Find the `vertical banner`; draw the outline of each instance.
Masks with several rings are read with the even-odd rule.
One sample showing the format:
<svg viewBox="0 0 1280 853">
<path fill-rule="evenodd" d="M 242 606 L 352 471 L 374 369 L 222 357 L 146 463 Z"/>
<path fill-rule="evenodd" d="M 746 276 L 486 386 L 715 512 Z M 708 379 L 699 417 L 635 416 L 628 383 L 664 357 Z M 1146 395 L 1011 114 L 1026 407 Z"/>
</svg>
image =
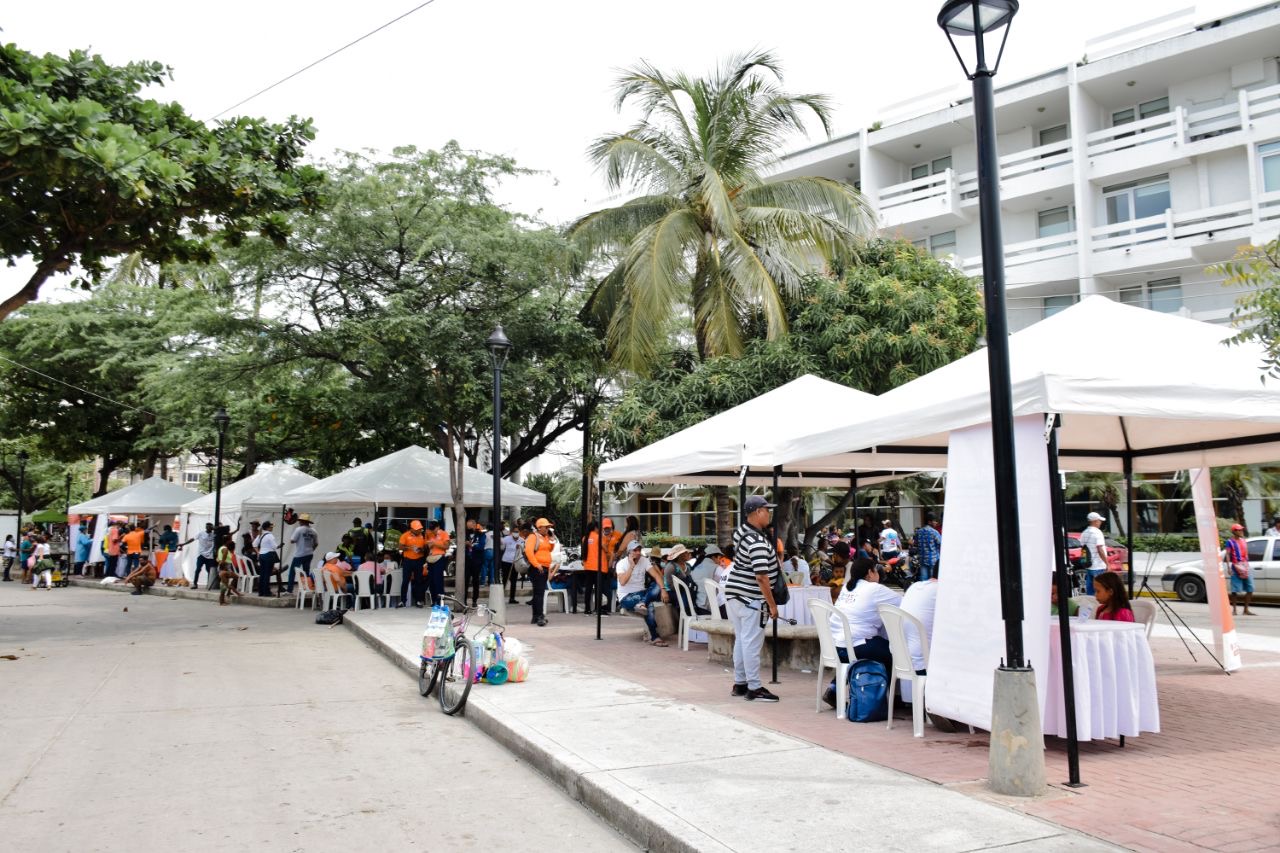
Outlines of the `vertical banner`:
<svg viewBox="0 0 1280 853">
<path fill-rule="evenodd" d="M 926 704 L 929 711 L 969 725 L 989 730 L 991 721 L 994 673 L 1004 656 L 1005 640 L 1001 606 L 991 427 L 985 424 L 951 432 L 948 454 L 948 472 L 938 594 L 930 656 Z M 1054 565 L 1051 504 L 1043 416 L 1017 417 L 1014 430 L 1021 548 L 1024 619 L 1022 623 L 1025 655 L 1036 674 L 1038 697 L 1043 720 L 1048 672 L 1050 617 L 1050 587 Z"/>
<path fill-rule="evenodd" d="M 1225 575 L 1220 557 L 1220 541 L 1212 495 L 1210 472 L 1207 468 L 1189 469 L 1197 530 L 1203 563 L 1205 584 L 1213 632 L 1215 651 L 1225 670 L 1229 672 L 1241 668 L 1242 664 L 1233 617 L 1230 612 Z"/>
</svg>

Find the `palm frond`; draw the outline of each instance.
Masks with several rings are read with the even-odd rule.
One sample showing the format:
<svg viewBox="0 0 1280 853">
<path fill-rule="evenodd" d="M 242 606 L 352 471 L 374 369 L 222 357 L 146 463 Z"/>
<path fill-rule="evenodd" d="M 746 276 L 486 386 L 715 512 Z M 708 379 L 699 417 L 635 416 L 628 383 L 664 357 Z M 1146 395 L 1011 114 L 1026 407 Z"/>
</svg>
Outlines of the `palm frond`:
<svg viewBox="0 0 1280 853">
<path fill-rule="evenodd" d="M 653 364 L 666 341 L 656 333 L 664 327 L 689 288 L 688 255 L 701 236 L 695 215 L 687 209 L 677 209 L 638 233 L 623 263 L 622 300 L 611 320 L 608 332 L 608 345 L 616 361 L 633 370 L 643 373 Z"/>
</svg>

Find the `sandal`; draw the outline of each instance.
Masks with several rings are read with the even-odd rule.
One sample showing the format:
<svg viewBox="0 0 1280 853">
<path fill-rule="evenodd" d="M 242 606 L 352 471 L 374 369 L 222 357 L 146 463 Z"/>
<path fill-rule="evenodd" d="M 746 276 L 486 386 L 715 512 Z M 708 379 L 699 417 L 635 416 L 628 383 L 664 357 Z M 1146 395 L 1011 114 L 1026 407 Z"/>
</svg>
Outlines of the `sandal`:
<svg viewBox="0 0 1280 853">
<path fill-rule="evenodd" d="M 661 638 L 658 638 L 650 641 L 650 645 L 658 647 L 668 647 L 669 645 L 666 641 Z"/>
</svg>

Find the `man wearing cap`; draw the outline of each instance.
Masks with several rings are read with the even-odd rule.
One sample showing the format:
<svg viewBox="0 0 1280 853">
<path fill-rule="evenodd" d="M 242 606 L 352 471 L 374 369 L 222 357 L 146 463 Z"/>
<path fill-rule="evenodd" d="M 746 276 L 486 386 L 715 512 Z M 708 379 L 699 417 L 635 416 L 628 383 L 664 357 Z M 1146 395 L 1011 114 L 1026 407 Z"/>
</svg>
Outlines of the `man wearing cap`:
<svg viewBox="0 0 1280 853">
<path fill-rule="evenodd" d="M 287 592 L 291 594 L 294 590 L 295 572 L 310 575 L 315 552 L 318 545 L 318 536 L 311 524 L 312 520 L 310 514 L 302 513 L 297 516 L 297 524 L 290 538 L 290 544 L 293 550 L 293 556 L 290 563 L 286 587 Z"/>
<path fill-rule="evenodd" d="M 1081 533 L 1080 540 L 1083 553 L 1089 556 L 1090 560 L 1087 570 L 1086 581 L 1086 594 L 1094 595 L 1094 578 L 1099 574 L 1108 569 L 1107 560 L 1108 554 L 1104 536 L 1100 528 L 1105 519 L 1102 515 L 1096 512 L 1090 512 L 1087 517 L 1089 526 Z"/>
<path fill-rule="evenodd" d="M 656 620 L 655 608 L 658 601 L 668 601 L 669 594 L 664 587 L 662 572 L 659 565 L 644 555 L 642 543 L 635 537 L 629 544 L 628 552 L 616 565 L 618 581 L 619 609 L 634 612 L 641 608 L 648 632 L 648 641 L 653 645 L 663 647 L 668 645 L 659 635 Z M 654 550 L 660 561 L 661 550 L 655 546 Z M 646 588 L 647 579 L 653 582 Z"/>
<path fill-rule="evenodd" d="M 269 520 L 261 525 L 261 532 L 253 542 L 253 547 L 258 552 L 257 563 L 259 574 L 259 596 L 264 597 L 270 597 L 270 583 L 274 574 L 277 578 L 277 596 L 280 592 L 279 571 L 275 568 L 279 562 L 278 545 L 274 535 L 273 522 Z"/>
<path fill-rule="evenodd" d="M 427 554 L 426 579 L 433 606 L 440 604 L 444 593 L 444 579 L 447 563 L 446 556 L 451 543 L 450 536 L 439 521 L 433 519 L 428 522 L 426 536 Z M 465 597 L 465 590 L 459 590 L 460 596 Z"/>
<path fill-rule="evenodd" d="M 769 524 L 774 506 L 761 496 L 750 496 L 744 505 L 745 520 L 733 533 L 734 561 L 726 582 L 725 594 L 728 617 L 734 628 L 734 682 L 731 695 L 744 697 L 750 701 L 777 702 L 778 698 L 760 682 L 760 654 L 764 639 L 762 611 L 775 620 L 779 614 L 771 591 L 774 573 L 780 571 L 774 549 L 763 531 Z"/>
<path fill-rule="evenodd" d="M 1230 587 L 1230 599 L 1233 615 L 1237 614 L 1238 596 L 1243 595 L 1243 615 L 1254 615 L 1250 609 L 1254 588 L 1248 557 L 1248 544 L 1245 538 L 1245 528 L 1238 523 L 1231 526 L 1231 537 L 1227 540 L 1223 558 L 1227 564 Z"/>
<path fill-rule="evenodd" d="M 544 608 L 546 590 L 553 558 L 554 541 L 550 534 L 551 523 L 547 518 L 539 518 L 535 523 L 535 529 L 525 540 L 524 545 L 526 558 L 530 566 L 529 575 L 532 586 L 532 597 L 531 602 L 533 609 L 531 624 L 545 627 L 546 621 Z"/>
<path fill-rule="evenodd" d="M 414 519 L 409 526 L 409 531 L 401 535 L 398 544 L 402 557 L 401 563 L 403 568 L 400 601 L 397 606 L 402 608 L 412 604 L 420 606 L 423 599 L 423 571 L 426 543 L 422 521 Z"/>
</svg>

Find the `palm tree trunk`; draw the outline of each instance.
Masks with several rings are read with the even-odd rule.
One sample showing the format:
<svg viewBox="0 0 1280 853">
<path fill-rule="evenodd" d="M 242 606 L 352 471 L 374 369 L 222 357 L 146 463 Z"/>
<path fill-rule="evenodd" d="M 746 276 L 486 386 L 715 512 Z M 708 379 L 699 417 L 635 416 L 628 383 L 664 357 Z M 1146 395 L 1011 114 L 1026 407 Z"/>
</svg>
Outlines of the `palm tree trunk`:
<svg viewBox="0 0 1280 853">
<path fill-rule="evenodd" d="M 732 544 L 732 536 L 736 523 L 731 509 L 729 495 L 729 487 L 725 486 L 713 486 L 715 509 L 716 539 L 717 545 L 723 549 Z"/>
</svg>

